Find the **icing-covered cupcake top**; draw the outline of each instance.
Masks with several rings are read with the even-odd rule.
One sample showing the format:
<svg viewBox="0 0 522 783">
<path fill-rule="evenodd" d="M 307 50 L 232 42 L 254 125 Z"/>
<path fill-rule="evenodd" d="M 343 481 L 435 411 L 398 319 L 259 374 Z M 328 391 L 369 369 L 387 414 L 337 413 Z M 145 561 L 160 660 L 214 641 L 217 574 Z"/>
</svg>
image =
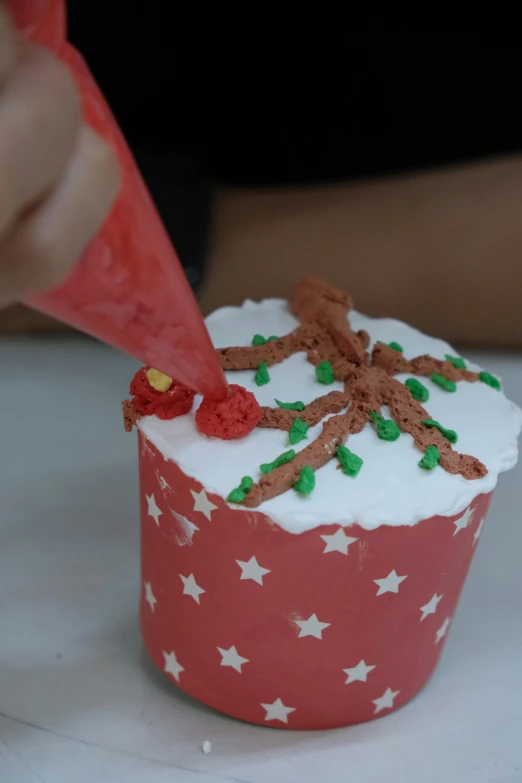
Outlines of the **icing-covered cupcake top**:
<svg viewBox="0 0 522 783">
<path fill-rule="evenodd" d="M 155 385 L 148 395 L 157 412 L 140 396 L 135 413 L 154 412 L 141 418 L 138 425 L 164 456 L 177 462 L 183 471 L 199 480 L 207 491 L 216 493 L 241 507 L 258 509 L 287 530 L 297 533 L 324 524 L 357 524 L 370 529 L 382 524 L 409 525 L 435 514 L 454 515 L 465 509 L 476 495 L 493 490 L 499 473 L 514 466 L 517 458 L 517 439 L 522 423 L 522 412 L 503 395 L 498 379 L 463 360 L 447 343 L 433 339 L 402 323 L 388 319 L 369 319 L 352 310 L 349 296 L 317 280 L 302 281 L 292 302 L 271 300 L 215 311 L 206 322 L 233 391 L 229 400 L 215 408 L 196 396 L 190 412 L 185 413 L 187 395 L 148 372 Z M 185 414 L 169 419 L 163 411 L 178 409 L 182 398 Z M 138 391 L 147 385 L 143 370 Z M 132 421 L 132 408 L 127 405 L 127 418 Z M 201 431 L 219 435 L 210 438 Z"/>
</svg>

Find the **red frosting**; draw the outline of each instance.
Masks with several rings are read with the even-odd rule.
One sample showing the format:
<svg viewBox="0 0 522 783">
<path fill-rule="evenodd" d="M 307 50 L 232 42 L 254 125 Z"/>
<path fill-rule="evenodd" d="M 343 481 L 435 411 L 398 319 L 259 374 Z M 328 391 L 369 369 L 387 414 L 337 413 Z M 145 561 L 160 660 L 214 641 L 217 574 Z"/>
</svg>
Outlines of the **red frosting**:
<svg viewBox="0 0 522 783">
<path fill-rule="evenodd" d="M 216 402 L 205 397 L 196 412 L 195 419 L 197 427 L 202 434 L 226 440 L 239 438 L 247 435 L 258 425 L 262 417 L 262 410 L 254 395 L 243 387 L 232 383 L 229 387 L 229 396 L 224 401 Z"/>
<path fill-rule="evenodd" d="M 190 389 L 182 384 L 173 381 L 171 387 L 165 392 L 156 391 L 150 384 L 147 378 L 146 373 L 149 367 L 144 367 L 135 374 L 130 386 L 130 392 L 132 396 L 132 405 L 135 411 L 142 416 L 155 414 L 159 419 L 168 420 L 188 413 L 192 409 L 194 394 Z"/>
</svg>

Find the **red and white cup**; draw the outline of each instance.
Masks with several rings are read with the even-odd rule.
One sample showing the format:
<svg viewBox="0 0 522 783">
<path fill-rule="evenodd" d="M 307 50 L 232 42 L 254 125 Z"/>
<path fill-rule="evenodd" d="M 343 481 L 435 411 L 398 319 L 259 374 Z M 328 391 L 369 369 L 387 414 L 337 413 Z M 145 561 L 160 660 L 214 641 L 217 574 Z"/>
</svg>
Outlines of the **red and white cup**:
<svg viewBox="0 0 522 783">
<path fill-rule="evenodd" d="M 158 667 L 186 693 L 222 712 L 251 723 L 290 729 L 327 729 L 361 723 L 387 714 L 408 702 L 426 684 L 440 657 L 492 495 L 479 495 L 463 513 L 452 517 L 431 517 L 411 526 L 382 526 L 369 532 L 356 525 L 325 525 L 298 535 L 286 532 L 262 513 L 233 509 L 218 496 L 206 492 L 198 481 L 185 475 L 175 463 L 167 460 L 140 432 L 139 438 L 141 495 L 142 569 L 141 627 L 146 647 Z"/>
</svg>

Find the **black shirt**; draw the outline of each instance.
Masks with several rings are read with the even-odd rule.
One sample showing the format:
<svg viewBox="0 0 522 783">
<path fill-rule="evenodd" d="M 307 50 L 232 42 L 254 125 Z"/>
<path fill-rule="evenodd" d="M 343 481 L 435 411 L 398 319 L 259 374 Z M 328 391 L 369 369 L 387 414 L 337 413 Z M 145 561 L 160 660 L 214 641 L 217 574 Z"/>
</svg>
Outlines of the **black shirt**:
<svg viewBox="0 0 522 783">
<path fill-rule="evenodd" d="M 521 48 L 515 34 L 503 32 L 347 31 L 343 51 L 332 62 L 326 45 L 313 44 L 305 61 L 289 50 L 278 58 L 267 40 L 262 57 L 239 55 L 230 71 L 221 61 L 234 59 L 234 35 L 220 31 L 213 51 L 197 46 L 197 38 L 166 22 L 164 2 L 125 3 L 125 14 L 108 11 L 108 0 L 70 3 L 70 39 L 84 55 L 126 135 L 184 262 L 205 252 L 193 235 L 208 220 L 211 188 L 217 184 L 248 187 L 279 186 L 344 181 L 406 172 L 518 151 L 522 134 L 522 119 L 518 97 L 522 60 Z"/>
</svg>

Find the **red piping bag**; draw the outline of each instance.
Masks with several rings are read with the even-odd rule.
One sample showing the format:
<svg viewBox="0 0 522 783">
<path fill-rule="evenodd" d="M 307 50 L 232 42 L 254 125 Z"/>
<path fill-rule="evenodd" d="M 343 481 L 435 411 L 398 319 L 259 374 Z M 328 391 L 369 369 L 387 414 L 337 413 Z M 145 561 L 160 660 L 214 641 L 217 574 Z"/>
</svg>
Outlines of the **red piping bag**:
<svg viewBox="0 0 522 783">
<path fill-rule="evenodd" d="M 178 259 L 125 140 L 108 106 L 80 54 L 66 40 L 66 19 L 65 0 L 9 0 L 8 4 L 17 26 L 29 39 L 52 49 L 71 70 L 80 89 L 85 121 L 112 146 L 118 157 L 122 173 L 122 189 L 109 218 L 65 282 L 48 292 L 28 299 L 27 304 L 116 347 L 210 398 L 218 399 L 227 397 L 227 385 L 201 314 Z"/>
</svg>

